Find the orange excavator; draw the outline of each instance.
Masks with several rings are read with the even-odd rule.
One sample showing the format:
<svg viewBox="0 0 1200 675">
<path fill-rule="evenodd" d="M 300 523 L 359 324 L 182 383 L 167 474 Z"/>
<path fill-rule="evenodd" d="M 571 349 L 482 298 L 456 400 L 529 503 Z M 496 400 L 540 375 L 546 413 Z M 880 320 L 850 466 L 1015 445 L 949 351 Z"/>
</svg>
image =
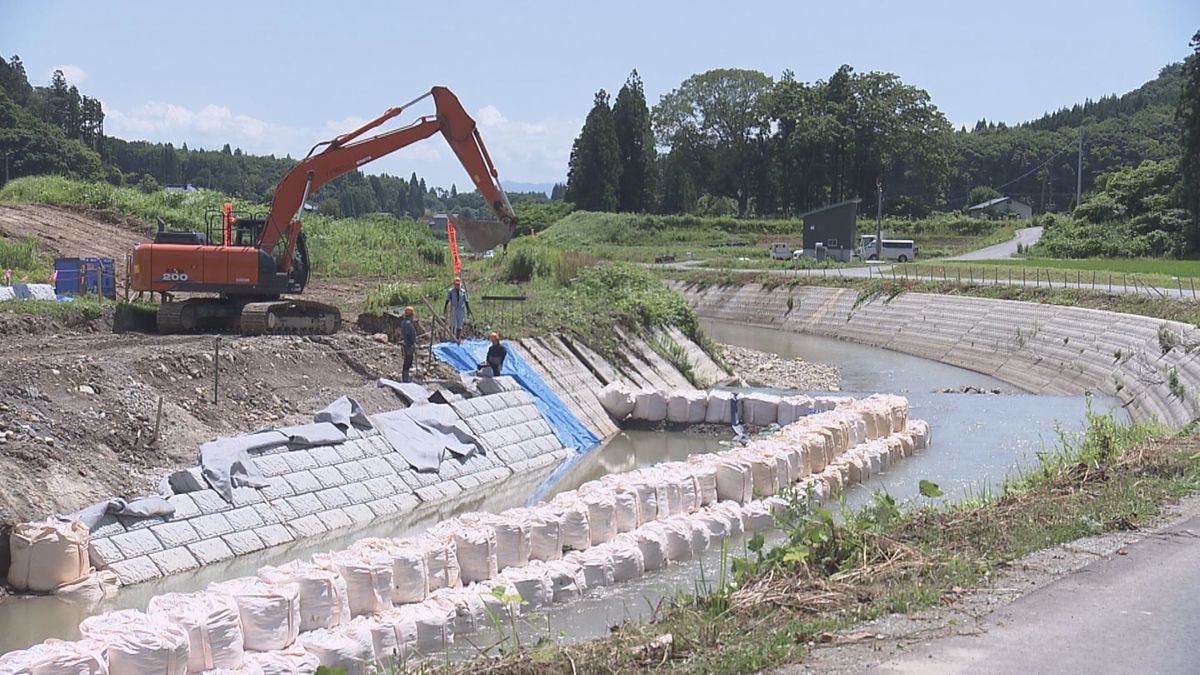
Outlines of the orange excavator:
<svg viewBox="0 0 1200 675">
<path fill-rule="evenodd" d="M 310 272 L 309 254 L 300 218 L 309 196 L 324 184 L 371 161 L 441 132 L 500 222 L 465 222 L 467 240 L 487 241 L 487 248 L 510 241 L 518 222 L 475 123 L 449 89 L 435 86 L 431 91 L 402 106 L 389 109 L 384 114 L 353 131 L 316 145 L 277 185 L 269 212 L 264 216 L 235 216 L 228 204 L 218 223 L 210 222 L 207 233 L 159 230 L 153 242 L 136 246 L 132 257 L 131 289 L 165 294 L 157 314 L 158 331 L 166 333 L 237 329 L 243 334 L 331 334 L 340 328 L 341 316 L 337 307 L 316 302 L 282 298 L 286 294 L 298 294 L 304 291 Z M 436 112 L 409 125 L 362 139 L 362 135 L 376 128 L 429 96 L 434 100 Z M 175 301 L 175 293 L 209 294 Z"/>
</svg>

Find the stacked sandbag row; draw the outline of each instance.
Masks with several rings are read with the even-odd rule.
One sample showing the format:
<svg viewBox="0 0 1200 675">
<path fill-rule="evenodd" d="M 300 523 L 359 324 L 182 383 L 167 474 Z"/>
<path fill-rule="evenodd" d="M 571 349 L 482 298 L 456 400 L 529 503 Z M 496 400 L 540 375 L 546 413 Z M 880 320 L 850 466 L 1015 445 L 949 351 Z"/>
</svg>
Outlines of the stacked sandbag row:
<svg viewBox="0 0 1200 675">
<path fill-rule="evenodd" d="M 615 421 L 632 420 L 653 423 L 665 422 L 673 424 L 729 424 L 733 422 L 733 409 L 737 409 L 739 422 L 753 426 L 786 425 L 817 412 L 829 411 L 852 400 L 842 397 L 781 396 L 763 393 L 749 393 L 741 395 L 725 390 L 700 391 L 692 390 L 668 391 L 649 389 L 632 390 L 621 382 L 607 384 L 600 392 L 599 399 L 603 407 Z"/>
<path fill-rule="evenodd" d="M 787 502 L 776 495 L 791 486 L 824 499 L 928 445 L 928 424 L 907 418 L 907 401 L 900 397 L 874 396 L 863 400 L 829 399 L 820 404 L 828 410 L 809 413 L 775 433 L 730 450 L 607 476 L 533 506 L 498 513 L 468 513 L 437 525 L 418 538 L 365 538 L 347 549 L 260 570 L 258 576 L 213 584 L 207 592 L 153 597 L 146 613 L 126 610 L 88 618 L 80 628 L 85 640 L 78 643 L 51 642 L 0 659 L 0 675 L 10 663 L 49 663 L 38 674 L 110 673 L 120 675 L 160 672 L 183 674 L 219 669 L 271 673 L 309 673 L 319 665 L 342 668 L 353 675 L 443 648 L 459 635 L 519 613 L 521 603 L 534 610 L 577 597 L 591 588 L 631 580 L 669 563 L 691 559 L 730 536 L 771 526 Z"/>
</svg>

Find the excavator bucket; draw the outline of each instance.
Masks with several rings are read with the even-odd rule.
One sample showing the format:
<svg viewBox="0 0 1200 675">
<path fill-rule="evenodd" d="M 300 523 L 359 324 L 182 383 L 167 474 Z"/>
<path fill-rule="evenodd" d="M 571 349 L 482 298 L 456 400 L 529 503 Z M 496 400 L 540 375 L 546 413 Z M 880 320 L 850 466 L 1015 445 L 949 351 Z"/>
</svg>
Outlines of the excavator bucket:
<svg viewBox="0 0 1200 675">
<path fill-rule="evenodd" d="M 463 215 L 456 215 L 453 220 L 457 235 L 464 238 L 473 251 L 484 252 L 506 244 L 513 238 L 514 228 L 500 221 L 482 221 L 469 218 Z"/>
</svg>

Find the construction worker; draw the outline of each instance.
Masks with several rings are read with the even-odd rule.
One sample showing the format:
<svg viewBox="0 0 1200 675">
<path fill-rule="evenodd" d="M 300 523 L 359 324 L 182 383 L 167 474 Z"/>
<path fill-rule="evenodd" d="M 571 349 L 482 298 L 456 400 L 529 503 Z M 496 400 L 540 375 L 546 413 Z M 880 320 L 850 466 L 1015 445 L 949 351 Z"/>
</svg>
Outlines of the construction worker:
<svg viewBox="0 0 1200 675">
<path fill-rule="evenodd" d="M 413 306 L 407 306 L 404 311 L 404 317 L 401 322 L 400 330 L 403 356 L 402 382 L 411 382 L 410 372 L 413 365 L 416 347 L 417 334 L 414 322 L 414 316 L 415 312 Z"/>
<path fill-rule="evenodd" d="M 466 290 L 462 286 L 462 277 L 454 277 L 452 288 L 448 291 L 443 311 L 449 310 L 448 322 L 451 328 L 455 342 L 461 344 L 465 328 L 465 322 L 470 309 Z"/>
<path fill-rule="evenodd" d="M 492 343 L 487 352 L 485 366 L 491 368 L 493 376 L 500 376 L 503 364 L 507 354 L 507 349 L 501 344 L 499 336 L 496 332 L 490 332 L 489 337 Z"/>
</svg>

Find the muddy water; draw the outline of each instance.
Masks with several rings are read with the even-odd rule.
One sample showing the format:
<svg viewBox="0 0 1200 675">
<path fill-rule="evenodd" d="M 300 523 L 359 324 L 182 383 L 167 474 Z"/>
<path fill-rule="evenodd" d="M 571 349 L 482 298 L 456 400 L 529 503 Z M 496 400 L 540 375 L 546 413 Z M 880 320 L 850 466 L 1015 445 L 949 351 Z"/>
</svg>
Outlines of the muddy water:
<svg viewBox="0 0 1200 675">
<path fill-rule="evenodd" d="M 957 500 L 994 489 L 1003 479 L 1036 462 L 1037 453 L 1057 446 L 1059 430 L 1078 431 L 1089 405 L 1085 398 L 1029 395 L 988 376 L 889 351 L 773 330 L 712 322 L 705 327 L 717 340 L 755 349 L 835 364 L 841 368 L 843 393 L 899 392 L 910 398 L 911 416 L 928 420 L 933 430 L 933 446 L 846 493 L 850 505 L 868 501 L 873 490 L 882 490 L 907 503 L 920 503 L 916 485 L 922 478 L 938 483 L 946 494 L 943 500 Z M 171 591 L 187 592 L 202 589 L 213 581 L 253 574 L 258 568 L 345 546 L 364 536 L 408 536 L 454 514 L 474 510 L 498 511 L 567 490 L 605 475 L 721 449 L 728 438 L 681 433 L 627 431 L 556 469 L 520 476 L 450 502 L 338 536 L 305 541 L 164 580 L 123 589 L 114 599 L 94 609 L 69 604 L 50 597 L 12 598 L 0 603 L 0 653 L 21 648 L 50 637 L 74 638 L 81 618 L 102 611 L 129 607 L 144 608 L 150 596 Z M 636 582 L 611 587 L 521 621 L 520 633 L 525 644 L 537 639 L 574 640 L 603 635 L 617 622 L 648 617 L 658 600 L 678 591 L 692 591 L 717 576 L 722 552 L 712 550 L 700 560 L 671 565 Z M 1001 395 L 939 394 L 936 390 L 967 385 L 1003 391 Z M 492 645 L 502 638 L 491 630 L 467 637 L 476 645 Z M 1094 399 L 1090 406 L 1098 412 L 1113 410 L 1124 416 L 1114 400 Z M 462 640 L 452 651 L 459 656 L 473 654 L 475 650 Z M 730 541 L 730 554 L 744 553 L 744 542 Z"/>
</svg>

